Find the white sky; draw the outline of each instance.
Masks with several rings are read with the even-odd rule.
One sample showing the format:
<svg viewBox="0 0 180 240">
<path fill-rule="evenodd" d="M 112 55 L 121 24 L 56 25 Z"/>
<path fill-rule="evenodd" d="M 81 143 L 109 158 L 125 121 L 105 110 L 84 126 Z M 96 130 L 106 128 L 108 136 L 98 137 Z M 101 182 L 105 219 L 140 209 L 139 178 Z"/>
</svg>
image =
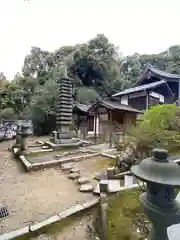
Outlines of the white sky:
<svg viewBox="0 0 180 240">
<path fill-rule="evenodd" d="M 171 45 L 180 44 L 180 15 L 179 11 L 180 7 L 180 0 L 31 0 L 27 1 L 21 0 L 0 0 L 0 32 L 1 36 L 0 41 L 0 72 L 3 71 L 7 78 L 12 79 L 15 73 L 22 70 L 21 69 L 25 55 L 29 53 L 31 46 L 37 46 L 43 49 L 52 51 L 64 45 L 73 45 L 77 43 L 85 42 L 94 37 L 99 33 L 103 33 L 108 37 L 111 42 L 120 47 L 120 51 L 127 55 L 135 52 L 144 53 L 155 53 L 166 50 Z"/>
</svg>

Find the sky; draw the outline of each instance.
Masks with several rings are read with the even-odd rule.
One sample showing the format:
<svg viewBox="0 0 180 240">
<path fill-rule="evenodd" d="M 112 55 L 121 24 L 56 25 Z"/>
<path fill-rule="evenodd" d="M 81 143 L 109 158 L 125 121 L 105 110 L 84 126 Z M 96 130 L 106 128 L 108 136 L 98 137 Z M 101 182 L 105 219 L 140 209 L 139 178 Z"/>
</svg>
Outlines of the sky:
<svg viewBox="0 0 180 240">
<path fill-rule="evenodd" d="M 141 54 L 146 53 L 157 53 L 165 50 L 172 45 L 180 44 L 180 16 L 179 12 L 180 6 L 180 0 L 24 0 L 0 0 L 0 7 L 1 11 L 0 18 L 0 72 L 3 72 L 10 81 L 16 73 L 21 71 L 23 65 L 24 57 L 30 52 L 31 46 L 36 46 L 46 50 L 52 51 L 64 45 L 73 45 L 77 43 L 87 42 L 89 39 L 93 38 L 99 33 L 105 34 L 111 42 L 118 46 L 123 55 L 129 55 L 137 52 Z"/>
</svg>

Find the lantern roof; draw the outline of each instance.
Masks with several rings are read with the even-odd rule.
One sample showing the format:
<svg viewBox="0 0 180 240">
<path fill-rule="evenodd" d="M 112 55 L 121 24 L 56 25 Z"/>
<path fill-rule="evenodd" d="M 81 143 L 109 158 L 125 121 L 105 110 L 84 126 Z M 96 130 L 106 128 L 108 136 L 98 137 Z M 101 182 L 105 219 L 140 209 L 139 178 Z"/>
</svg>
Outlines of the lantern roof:
<svg viewBox="0 0 180 240">
<path fill-rule="evenodd" d="M 167 159 L 168 155 L 168 152 L 164 149 L 154 149 L 152 153 L 152 157 L 144 160 L 139 164 L 132 167 L 131 170 L 134 175 L 141 180 L 148 183 L 149 182 L 167 185 L 178 186 L 180 187 L 180 167 L 177 163 L 170 161 Z"/>
</svg>

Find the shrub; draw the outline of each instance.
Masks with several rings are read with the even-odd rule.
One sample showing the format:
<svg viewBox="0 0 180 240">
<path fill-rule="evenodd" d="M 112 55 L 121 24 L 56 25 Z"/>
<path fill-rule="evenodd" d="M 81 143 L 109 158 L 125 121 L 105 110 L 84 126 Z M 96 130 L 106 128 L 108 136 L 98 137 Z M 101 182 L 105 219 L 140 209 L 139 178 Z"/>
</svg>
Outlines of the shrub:
<svg viewBox="0 0 180 240">
<path fill-rule="evenodd" d="M 180 117 L 179 119 L 180 113 L 180 109 L 176 105 L 170 104 L 160 105 L 153 107 L 149 110 L 145 112 L 142 116 L 139 121 L 135 127 L 131 129 L 130 134 L 136 142 L 136 147 L 138 151 L 145 152 L 148 156 L 153 148 L 159 147 L 167 149 L 170 153 L 174 153 L 179 151 L 180 141 Z"/>
</svg>

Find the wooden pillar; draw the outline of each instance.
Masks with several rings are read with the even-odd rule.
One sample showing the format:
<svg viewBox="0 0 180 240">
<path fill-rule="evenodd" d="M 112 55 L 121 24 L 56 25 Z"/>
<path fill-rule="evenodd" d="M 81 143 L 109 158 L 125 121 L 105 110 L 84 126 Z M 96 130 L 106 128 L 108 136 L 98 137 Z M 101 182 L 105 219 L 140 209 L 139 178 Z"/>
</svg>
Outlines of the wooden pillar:
<svg viewBox="0 0 180 240">
<path fill-rule="evenodd" d="M 178 96 L 177 103 L 178 101 L 178 106 L 180 106 L 180 79 L 178 82 Z"/>
<path fill-rule="evenodd" d="M 150 109 L 149 108 L 149 93 L 147 91 L 146 96 L 146 110 Z"/>
<path fill-rule="evenodd" d="M 94 118 L 94 128 L 95 134 L 94 132 L 95 139 L 95 143 L 97 140 L 97 120 L 96 122 L 97 118 L 97 114 L 98 116 L 97 110 L 96 108 Z"/>
<path fill-rule="evenodd" d="M 110 143 L 109 148 L 113 147 L 112 146 L 112 110 L 110 110 L 108 112 L 109 118 L 109 122 L 110 136 L 110 140 L 109 138 Z"/>
</svg>

